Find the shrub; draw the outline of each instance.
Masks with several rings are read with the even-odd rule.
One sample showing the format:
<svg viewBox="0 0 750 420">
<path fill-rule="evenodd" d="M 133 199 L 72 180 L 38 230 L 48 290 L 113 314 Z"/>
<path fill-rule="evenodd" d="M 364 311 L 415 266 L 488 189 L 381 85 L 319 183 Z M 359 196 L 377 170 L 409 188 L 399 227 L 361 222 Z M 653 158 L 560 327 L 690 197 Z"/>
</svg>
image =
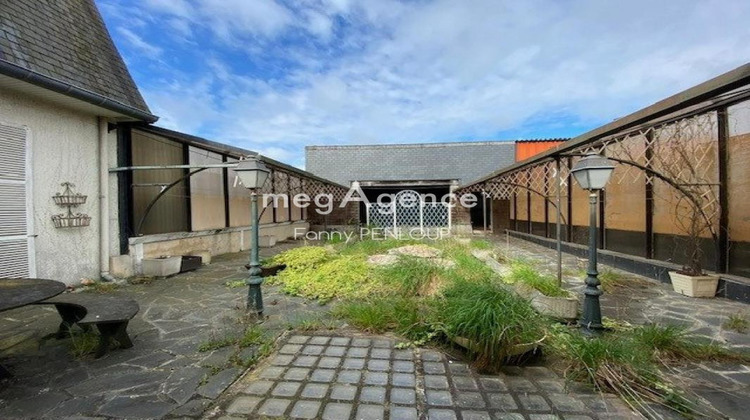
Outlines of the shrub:
<svg viewBox="0 0 750 420">
<path fill-rule="evenodd" d="M 342 255 L 363 255 L 368 256 L 383 253 L 390 249 L 408 245 L 421 243 L 419 241 L 411 240 L 388 239 L 380 240 L 366 239 L 343 245 L 338 249 Z"/>
<path fill-rule="evenodd" d="M 310 246 L 305 246 L 292 249 L 281 253 L 269 259 L 265 265 L 270 265 L 287 264 L 287 270 L 295 270 L 314 269 L 330 258 L 328 251 L 324 247 Z"/>
<path fill-rule="evenodd" d="M 349 297 L 366 296 L 372 289 L 371 277 L 368 264 L 360 257 L 354 256 L 341 256 L 339 257 L 328 257 L 324 259 L 304 260 L 302 264 L 291 265 L 285 270 L 280 272 L 270 281 L 283 283 L 282 290 L 287 293 L 312 299 L 318 299 L 324 303 L 336 297 Z"/>
</svg>

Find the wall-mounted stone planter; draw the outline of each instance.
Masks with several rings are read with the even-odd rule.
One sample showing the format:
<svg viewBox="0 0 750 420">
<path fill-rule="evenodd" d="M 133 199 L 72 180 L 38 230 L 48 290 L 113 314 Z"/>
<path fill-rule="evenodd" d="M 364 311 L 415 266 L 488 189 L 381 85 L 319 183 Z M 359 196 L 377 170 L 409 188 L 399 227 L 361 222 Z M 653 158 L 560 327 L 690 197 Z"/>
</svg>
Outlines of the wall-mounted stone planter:
<svg viewBox="0 0 750 420">
<path fill-rule="evenodd" d="M 182 256 L 175 256 L 173 257 L 165 257 L 150 259 L 143 259 L 142 266 L 143 275 L 150 277 L 164 277 L 173 275 L 179 273 L 182 265 Z"/>
</svg>

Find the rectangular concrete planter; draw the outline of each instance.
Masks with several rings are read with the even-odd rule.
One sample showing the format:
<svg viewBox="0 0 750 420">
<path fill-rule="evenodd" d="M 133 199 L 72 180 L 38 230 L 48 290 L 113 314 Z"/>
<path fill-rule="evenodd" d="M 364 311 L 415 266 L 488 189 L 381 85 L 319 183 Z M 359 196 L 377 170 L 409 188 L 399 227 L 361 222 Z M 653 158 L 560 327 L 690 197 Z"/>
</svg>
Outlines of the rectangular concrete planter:
<svg viewBox="0 0 750 420">
<path fill-rule="evenodd" d="M 707 275 L 703 276 L 690 276 L 671 271 L 669 273 L 674 291 L 687 296 L 694 297 L 715 297 L 718 285 L 719 277 Z"/>
<path fill-rule="evenodd" d="M 271 235 L 262 235 L 260 236 L 259 237 L 259 247 L 267 248 L 268 247 L 273 247 L 276 243 L 276 237 Z"/>
<path fill-rule="evenodd" d="M 563 319 L 568 321 L 577 319 L 579 303 L 575 297 L 550 297 L 539 293 L 534 296 L 531 300 L 532 306 L 540 313 L 554 318 Z"/>
<path fill-rule="evenodd" d="M 182 256 L 175 256 L 173 257 L 166 257 L 150 259 L 143 259 L 142 265 L 143 275 L 150 277 L 165 277 L 179 273 L 182 265 Z"/>
<path fill-rule="evenodd" d="M 211 255 L 210 251 L 206 250 L 199 250 L 197 251 L 193 251 L 188 254 L 190 256 L 197 256 L 201 258 L 201 261 L 203 265 L 207 265 L 211 263 Z"/>
</svg>

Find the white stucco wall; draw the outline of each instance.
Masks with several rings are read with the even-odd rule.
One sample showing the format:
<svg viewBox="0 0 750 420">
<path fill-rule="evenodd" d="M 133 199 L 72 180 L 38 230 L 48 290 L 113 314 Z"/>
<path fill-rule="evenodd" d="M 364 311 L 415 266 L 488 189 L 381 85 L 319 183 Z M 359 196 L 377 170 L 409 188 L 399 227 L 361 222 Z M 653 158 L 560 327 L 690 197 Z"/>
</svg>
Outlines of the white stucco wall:
<svg viewBox="0 0 750 420">
<path fill-rule="evenodd" d="M 33 184 L 33 209 L 35 244 L 36 277 L 62 281 L 68 284 L 75 284 L 86 278 L 98 279 L 100 274 L 99 251 L 99 202 L 98 121 L 96 116 L 51 104 L 19 93 L 0 90 L 0 121 L 11 125 L 28 127 L 32 157 L 32 164 L 27 173 Z M 89 196 L 87 202 L 76 210 L 92 217 L 91 226 L 78 228 L 56 229 L 51 219 L 52 215 L 65 212 L 65 208 L 55 205 L 52 198 L 55 193 L 62 191 L 61 182 L 72 182 L 76 187 L 76 191 Z M 114 131 L 109 136 L 111 156 L 115 156 L 116 136 Z M 113 216 L 116 225 L 116 203 Z"/>
</svg>

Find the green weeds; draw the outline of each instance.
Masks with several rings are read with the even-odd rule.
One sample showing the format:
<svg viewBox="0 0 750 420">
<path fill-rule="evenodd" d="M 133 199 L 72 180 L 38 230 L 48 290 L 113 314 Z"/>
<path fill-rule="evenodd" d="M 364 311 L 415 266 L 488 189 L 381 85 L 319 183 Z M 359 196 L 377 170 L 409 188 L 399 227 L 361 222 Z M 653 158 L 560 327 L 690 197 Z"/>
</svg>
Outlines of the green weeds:
<svg viewBox="0 0 750 420">
<path fill-rule="evenodd" d="M 661 368 L 687 360 L 695 361 L 746 358 L 741 355 L 733 354 L 714 344 L 697 341 L 688 334 L 684 327 L 647 325 L 594 338 L 586 338 L 578 332 L 559 326 L 554 327 L 548 346 L 550 353 L 564 360 L 567 379 L 591 383 L 600 391 L 617 393 L 633 408 L 649 418 L 659 418 L 652 405 L 660 405 L 684 415 L 712 417 L 716 414 L 711 408 L 699 405 L 698 400 L 675 387 L 663 373 Z"/>
<path fill-rule="evenodd" d="M 744 314 L 740 313 L 731 314 L 727 319 L 722 325 L 723 329 L 740 333 L 746 333 L 750 327 L 750 322 Z"/>
<path fill-rule="evenodd" d="M 541 275 L 538 270 L 528 263 L 518 261 L 511 263 L 511 273 L 505 280 L 511 283 L 519 283 L 527 285 L 532 288 L 537 290 L 546 296 L 555 297 L 567 297 L 571 294 L 559 286 L 556 279 L 550 276 Z"/>
<path fill-rule="evenodd" d="M 83 358 L 88 355 L 92 354 L 97 350 L 99 343 L 99 335 L 92 331 L 87 331 L 85 332 L 77 330 L 71 330 L 70 333 L 69 349 L 71 354 L 76 358 Z"/>
</svg>

